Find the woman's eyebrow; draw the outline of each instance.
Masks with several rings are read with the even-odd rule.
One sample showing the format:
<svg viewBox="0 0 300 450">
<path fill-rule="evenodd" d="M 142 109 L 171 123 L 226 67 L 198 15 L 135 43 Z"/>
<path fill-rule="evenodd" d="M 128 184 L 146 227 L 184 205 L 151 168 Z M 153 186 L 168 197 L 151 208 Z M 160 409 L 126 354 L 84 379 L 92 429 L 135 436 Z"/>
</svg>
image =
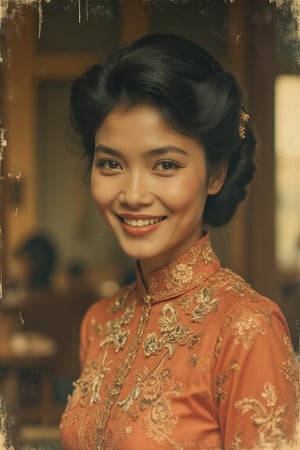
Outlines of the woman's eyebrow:
<svg viewBox="0 0 300 450">
<path fill-rule="evenodd" d="M 188 154 L 189 153 L 185 150 L 176 146 L 170 145 L 166 146 L 152 149 L 143 153 L 143 156 L 160 156 L 169 153 L 175 153 L 187 156 Z M 110 147 L 100 144 L 95 149 L 95 153 L 100 152 L 108 154 L 115 157 L 121 157 L 123 153 L 119 151 Z"/>
<path fill-rule="evenodd" d="M 154 149 L 152 149 L 147 152 L 144 153 L 154 155 L 158 156 L 161 155 L 168 153 L 177 153 L 183 155 L 188 155 L 188 152 L 185 150 L 176 146 L 170 145 L 171 146 L 166 146 Z"/>
<path fill-rule="evenodd" d="M 119 151 L 110 147 L 100 144 L 95 149 L 95 153 L 105 153 L 115 157 L 120 157 L 122 156 L 122 152 Z"/>
</svg>

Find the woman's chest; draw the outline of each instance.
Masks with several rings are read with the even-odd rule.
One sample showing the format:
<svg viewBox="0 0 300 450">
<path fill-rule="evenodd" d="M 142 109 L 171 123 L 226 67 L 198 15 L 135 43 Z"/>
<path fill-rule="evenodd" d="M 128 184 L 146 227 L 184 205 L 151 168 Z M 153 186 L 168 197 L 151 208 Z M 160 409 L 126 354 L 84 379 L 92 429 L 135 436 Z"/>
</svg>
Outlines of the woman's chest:
<svg viewBox="0 0 300 450">
<path fill-rule="evenodd" d="M 200 424 L 204 424 L 211 437 L 216 432 L 217 426 L 212 409 L 211 372 L 214 356 L 214 345 L 211 339 L 207 339 L 209 324 L 214 321 L 193 321 L 191 316 L 172 303 L 165 303 L 154 307 L 143 324 L 144 310 L 137 308 L 133 311 L 119 315 L 117 320 L 110 320 L 93 335 L 89 347 L 86 365 L 80 379 L 76 382 L 74 392 L 69 402 L 66 414 L 68 424 L 73 423 L 74 433 L 78 439 L 77 448 L 101 448 L 127 450 L 135 448 L 136 442 L 143 442 L 145 448 L 194 449 L 202 432 Z"/>
</svg>

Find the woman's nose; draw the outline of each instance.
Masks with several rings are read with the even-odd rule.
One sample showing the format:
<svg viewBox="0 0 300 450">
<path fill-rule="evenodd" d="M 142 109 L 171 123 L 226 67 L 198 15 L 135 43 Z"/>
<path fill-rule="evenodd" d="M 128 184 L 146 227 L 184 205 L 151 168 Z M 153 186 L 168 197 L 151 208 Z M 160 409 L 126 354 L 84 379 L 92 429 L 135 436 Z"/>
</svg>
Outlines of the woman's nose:
<svg viewBox="0 0 300 450">
<path fill-rule="evenodd" d="M 150 191 L 148 186 L 144 175 L 140 174 L 128 174 L 125 180 L 119 195 L 119 199 L 120 203 L 125 204 L 131 207 L 136 208 L 141 206 L 145 206 L 150 205 L 153 201 L 153 195 Z"/>
</svg>

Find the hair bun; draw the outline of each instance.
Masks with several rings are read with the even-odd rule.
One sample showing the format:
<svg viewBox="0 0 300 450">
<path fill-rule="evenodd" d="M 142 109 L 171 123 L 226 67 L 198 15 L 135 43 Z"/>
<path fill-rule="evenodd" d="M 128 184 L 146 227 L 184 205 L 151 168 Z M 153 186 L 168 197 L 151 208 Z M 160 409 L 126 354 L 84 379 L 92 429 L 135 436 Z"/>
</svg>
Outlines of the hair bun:
<svg viewBox="0 0 300 450">
<path fill-rule="evenodd" d="M 244 200 L 247 194 L 246 187 L 254 177 L 256 168 L 254 160 L 254 153 L 256 142 L 256 140 L 251 130 L 248 127 L 244 139 L 240 141 L 240 146 L 232 156 L 229 161 L 227 174 L 222 188 L 217 194 L 208 196 L 205 207 L 204 214 L 204 222 L 211 226 L 221 226 L 227 224 L 233 216 L 240 202 Z"/>
</svg>

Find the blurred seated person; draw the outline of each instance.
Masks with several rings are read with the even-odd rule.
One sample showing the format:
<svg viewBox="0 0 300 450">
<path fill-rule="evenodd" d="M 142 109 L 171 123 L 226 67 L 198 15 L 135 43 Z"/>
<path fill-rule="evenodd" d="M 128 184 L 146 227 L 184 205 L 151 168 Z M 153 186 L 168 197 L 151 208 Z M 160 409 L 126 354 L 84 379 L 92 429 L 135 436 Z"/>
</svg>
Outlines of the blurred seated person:
<svg viewBox="0 0 300 450">
<path fill-rule="evenodd" d="M 6 352 L 2 350 L 1 355 L 14 351 L 14 344 L 17 352 L 25 349 L 26 345 L 24 333 L 34 332 L 45 333 L 41 318 L 40 316 L 44 316 L 44 308 L 50 298 L 52 305 L 53 292 L 51 282 L 57 259 L 57 252 L 51 240 L 43 234 L 39 233 L 29 237 L 20 243 L 13 252 L 10 270 L 10 279 L 5 288 L 3 300 L 0 311 L 2 328 L 5 328 L 5 336 L 2 332 L 2 348 L 6 348 Z M 23 317 L 23 308 L 26 304 L 26 311 L 31 310 L 36 311 L 36 306 L 41 306 L 43 310 L 42 314 L 26 314 L 26 322 Z M 43 347 L 40 340 L 38 343 L 39 353 L 43 353 Z M 36 344 L 30 340 L 32 348 L 37 348 Z M 45 354 L 50 352 L 48 345 Z M 51 348 L 56 347 L 53 344 Z"/>
<path fill-rule="evenodd" d="M 12 335 L 7 338 L 9 351 L 18 356 L 28 357 L 32 363 L 33 372 L 38 357 L 51 357 L 53 361 L 51 368 L 53 375 L 53 391 L 56 402 L 64 403 L 67 395 L 71 389 L 73 380 L 79 375 L 78 345 L 79 341 L 79 332 L 81 320 L 88 306 L 92 303 L 91 294 L 84 289 L 80 290 L 78 284 L 72 292 L 58 290 L 53 282 L 55 272 L 57 268 L 58 252 L 52 241 L 45 235 L 40 233 L 28 238 L 17 247 L 13 255 L 13 261 L 11 269 L 11 279 L 5 291 L 0 313 L 6 322 L 14 317 L 15 325 Z M 38 381 L 31 377 L 33 384 Z M 25 380 L 25 373 L 21 376 Z M 78 283 L 79 277 L 75 277 Z"/>
<path fill-rule="evenodd" d="M 15 249 L 13 256 L 11 270 L 11 279 L 8 285 L 5 298 L 8 303 L 17 303 L 22 300 L 22 296 L 24 297 L 28 291 L 39 291 L 52 289 L 52 278 L 57 262 L 57 252 L 55 247 L 51 240 L 44 234 L 35 234 L 24 241 Z"/>
</svg>

